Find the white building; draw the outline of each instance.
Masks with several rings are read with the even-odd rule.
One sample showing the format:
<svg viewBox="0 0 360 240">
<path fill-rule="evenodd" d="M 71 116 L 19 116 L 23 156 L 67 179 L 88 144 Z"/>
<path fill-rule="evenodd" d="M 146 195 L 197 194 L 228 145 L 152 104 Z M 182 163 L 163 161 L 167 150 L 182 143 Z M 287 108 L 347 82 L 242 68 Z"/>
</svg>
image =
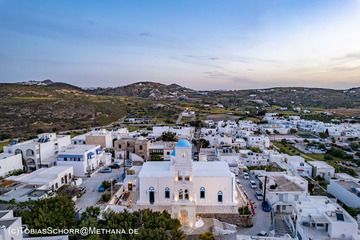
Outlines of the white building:
<svg viewBox="0 0 360 240">
<path fill-rule="evenodd" d="M 218 161 L 218 159 L 216 153 L 216 149 L 214 148 L 200 148 L 199 155 L 199 161 Z"/>
<path fill-rule="evenodd" d="M 111 154 L 106 153 L 101 149 L 100 145 L 69 145 L 61 150 L 58 155 L 56 164 L 59 166 L 73 166 L 74 176 L 82 177 L 88 175 L 92 173 L 100 167 L 111 163 Z"/>
<path fill-rule="evenodd" d="M 261 149 L 265 149 L 270 147 L 270 140 L 267 136 L 263 135 L 251 135 L 247 137 L 247 145 L 250 147 L 259 147 Z"/>
<path fill-rule="evenodd" d="M 267 166 L 268 164 L 269 158 L 266 154 L 260 153 L 256 153 L 250 150 L 240 150 L 239 153 L 239 165 L 244 166 Z"/>
<path fill-rule="evenodd" d="M 25 173 L 18 176 L 12 176 L 7 178 L 7 180 L 11 180 L 20 183 L 37 186 L 37 189 L 47 190 L 48 189 L 55 191 L 64 185 L 71 183 L 73 176 L 73 166 L 54 166 L 49 168 L 42 168 L 37 170 L 30 173 Z"/>
<path fill-rule="evenodd" d="M 287 163 L 288 169 L 294 173 L 296 175 L 311 177 L 312 177 L 312 171 L 313 167 L 309 164 L 307 163 L 303 157 L 299 156 L 291 156 L 287 155 L 285 158 L 285 162 Z"/>
<path fill-rule="evenodd" d="M 43 236 L 31 237 L 24 237 L 22 232 L 23 228 L 22 221 L 21 217 L 15 217 L 13 211 L 14 210 L 0 210 L 0 240 L 67 240 L 69 239 L 68 235 Z"/>
<path fill-rule="evenodd" d="M 23 167 L 22 158 L 21 154 L 16 154 L 16 155 L 5 153 L 1 153 L 0 156 L 0 177 L 4 177 L 9 174 L 17 170 L 23 170 Z"/>
<path fill-rule="evenodd" d="M 149 155 L 156 154 L 160 155 L 162 159 L 166 161 L 170 161 L 171 156 L 171 153 L 174 149 L 176 142 L 169 142 L 161 141 L 157 141 L 155 142 L 151 142 L 149 148 Z"/>
<path fill-rule="evenodd" d="M 203 213 L 237 213 L 238 204 L 237 201 L 237 193 L 234 175 L 229 170 L 228 164 L 222 161 L 206 162 L 193 162 L 192 157 L 192 145 L 186 140 L 180 140 L 176 145 L 170 162 L 146 162 L 143 166 L 138 177 L 137 202 L 137 206 L 147 208 L 153 208 L 156 210 L 168 210 L 172 216 L 178 218 L 183 225 L 187 225 L 193 227 L 196 220 L 196 215 Z"/>
<path fill-rule="evenodd" d="M 195 129 L 194 127 L 188 127 L 178 126 L 174 127 L 168 126 L 155 126 L 153 127 L 152 136 L 156 137 L 156 138 L 161 136 L 162 134 L 166 132 L 170 132 L 175 133 L 178 138 L 184 138 L 189 139 L 189 140 L 193 138 L 193 136 Z"/>
<path fill-rule="evenodd" d="M 22 222 L 20 217 L 14 217 L 13 210 L 1 210 L 0 213 L 0 240 L 22 240 L 23 238 L 22 233 L 18 231 L 22 229 Z M 15 231 L 13 230 L 11 229 L 15 229 Z"/>
<path fill-rule="evenodd" d="M 332 179 L 327 187 L 327 192 L 329 193 L 338 199 L 342 202 L 347 206 L 353 208 L 360 208 L 360 179 L 358 179 L 352 178 L 354 179 L 338 180 Z"/>
<path fill-rule="evenodd" d="M 324 196 L 307 196 L 307 197 L 296 202 L 293 220 L 294 219 L 297 238 L 303 240 L 336 240 L 334 239 L 353 240 L 360 239 L 358 225 L 355 219 L 350 215 L 339 205 L 334 201 Z"/>
<path fill-rule="evenodd" d="M 224 148 L 216 149 L 217 159 L 220 161 L 224 161 L 229 165 L 230 171 L 236 175 L 238 174 L 239 170 L 239 153 L 237 153 L 234 149 L 227 147 L 222 147 Z"/>
<path fill-rule="evenodd" d="M 71 144 L 76 145 L 82 144 L 95 145 L 99 145 L 103 148 L 112 148 L 113 146 L 113 138 L 114 138 L 113 134 L 117 136 L 116 134 L 112 132 L 105 129 L 96 128 L 91 131 L 81 135 L 76 136 L 71 139 Z"/>
<path fill-rule="evenodd" d="M 11 154 L 17 154 L 21 153 L 26 163 L 27 167 L 34 170 L 44 166 L 46 167 L 53 166 L 55 162 L 58 152 L 64 147 L 71 143 L 70 139 L 70 135 L 58 135 L 55 133 L 45 133 L 43 134 L 39 134 L 37 139 L 33 139 L 28 141 L 17 143 L 4 147 L 4 153 Z"/>
<path fill-rule="evenodd" d="M 309 164 L 313 166 L 313 177 L 315 177 L 319 176 L 327 180 L 329 180 L 334 177 L 335 173 L 335 168 L 323 161 L 310 161 Z"/>
<path fill-rule="evenodd" d="M 266 189 L 266 194 L 265 199 L 271 204 L 272 208 L 275 213 L 290 213 L 293 209 L 295 202 L 304 197 L 308 194 L 308 182 L 304 179 L 300 177 L 294 176 L 290 176 L 283 172 L 264 172 L 263 176 L 259 177 L 260 183 L 260 188 L 264 190 L 265 182 L 265 176 L 267 176 Z"/>
</svg>

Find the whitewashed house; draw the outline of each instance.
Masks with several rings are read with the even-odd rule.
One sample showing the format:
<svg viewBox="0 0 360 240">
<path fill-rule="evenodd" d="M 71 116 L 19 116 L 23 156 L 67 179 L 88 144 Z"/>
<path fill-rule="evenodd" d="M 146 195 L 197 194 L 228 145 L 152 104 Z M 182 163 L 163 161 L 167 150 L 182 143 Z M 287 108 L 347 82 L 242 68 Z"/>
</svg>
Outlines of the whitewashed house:
<svg viewBox="0 0 360 240">
<path fill-rule="evenodd" d="M 288 169 L 289 169 L 296 175 L 311 177 L 312 177 L 312 171 L 313 167 L 309 164 L 307 163 L 303 157 L 299 156 L 291 156 L 287 155 L 285 158 L 285 162 L 287 163 Z"/>
<path fill-rule="evenodd" d="M 47 190 L 48 189 L 55 191 L 64 185 L 70 184 L 74 175 L 72 166 L 53 166 L 49 168 L 41 168 L 37 170 L 30 173 L 26 173 L 16 176 L 11 176 L 6 179 L 9 180 L 24 184 L 37 186 L 37 189 Z"/>
<path fill-rule="evenodd" d="M 238 153 L 233 149 L 229 147 L 222 147 L 224 148 L 220 148 L 216 149 L 217 159 L 220 161 L 224 161 L 229 165 L 230 171 L 236 175 L 238 174 L 239 170 L 239 164 L 238 166 L 239 160 L 239 153 Z"/>
<path fill-rule="evenodd" d="M 56 156 L 61 149 L 71 143 L 70 139 L 70 135 L 58 135 L 55 133 L 44 133 L 38 135 L 38 138 L 23 142 L 18 143 L 14 143 L 8 146 L 4 146 L 4 153 L 11 154 L 17 154 L 21 153 L 26 163 L 26 167 L 33 170 L 37 169 L 41 167 L 46 167 L 53 166 L 56 160 Z"/>
<path fill-rule="evenodd" d="M 260 153 L 256 153 L 250 150 L 240 150 L 239 153 L 239 165 L 242 166 L 267 166 L 268 164 L 269 158 L 266 154 Z"/>
<path fill-rule="evenodd" d="M 12 155 L 14 154 L 1 153 L 0 156 L 0 177 L 4 177 L 9 174 L 17 170 L 23 170 L 22 155 L 21 157 L 21 154 Z"/>
<path fill-rule="evenodd" d="M 265 149 L 270 147 L 270 141 L 269 137 L 268 137 L 264 135 L 251 135 L 247 137 L 247 143 L 248 147 L 259 147 L 261 149 Z"/>
<path fill-rule="evenodd" d="M 306 240 L 333 240 L 337 239 L 350 240 L 356 240 L 360 239 L 357 221 L 339 205 L 335 201 L 323 196 L 307 196 L 306 198 L 300 199 L 296 202 L 293 220 L 296 231 L 296 235 L 297 239 Z"/>
<path fill-rule="evenodd" d="M 175 133 L 178 138 L 184 138 L 189 139 L 189 140 L 193 138 L 193 136 L 195 129 L 194 127 L 189 127 L 177 126 L 171 127 L 173 126 L 154 126 L 151 135 L 156 138 L 161 136 L 162 134 L 166 132 L 170 132 Z"/>
<path fill-rule="evenodd" d="M 295 176 L 290 176 L 283 172 L 264 172 L 260 178 L 259 176 L 260 183 L 260 187 L 264 192 L 265 184 L 265 175 L 267 178 L 265 199 L 271 204 L 272 208 L 275 213 L 290 213 L 293 209 L 295 202 L 304 197 L 308 194 L 308 182 L 301 177 Z"/>
<path fill-rule="evenodd" d="M 105 152 L 101 149 L 100 145 L 69 145 L 60 151 L 57 157 L 56 166 L 73 166 L 74 175 L 79 177 L 83 177 L 93 173 L 95 171 L 100 167 L 111 163 L 111 155 Z"/>
<path fill-rule="evenodd" d="M 319 176 L 327 180 L 329 180 L 335 176 L 335 168 L 323 161 L 309 161 L 311 162 L 307 162 L 313 167 L 313 177 L 315 177 Z"/>
<path fill-rule="evenodd" d="M 173 217 L 178 218 L 183 225 L 187 225 L 193 227 L 196 221 L 196 215 L 203 213 L 237 213 L 238 206 L 235 180 L 234 176 L 230 171 L 227 163 L 223 161 L 205 162 L 194 162 L 192 159 L 192 146 L 188 141 L 183 139 L 177 143 L 170 162 L 145 162 L 138 176 L 137 197 L 137 206 L 140 208 L 151 208 L 158 211 L 166 210 L 170 212 Z"/>
</svg>

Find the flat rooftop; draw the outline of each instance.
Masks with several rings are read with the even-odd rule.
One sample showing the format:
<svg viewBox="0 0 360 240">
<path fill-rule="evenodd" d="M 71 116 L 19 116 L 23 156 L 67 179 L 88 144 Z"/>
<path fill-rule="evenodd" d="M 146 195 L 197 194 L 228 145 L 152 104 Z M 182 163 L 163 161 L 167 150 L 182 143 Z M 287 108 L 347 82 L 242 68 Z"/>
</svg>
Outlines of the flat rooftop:
<svg viewBox="0 0 360 240">
<path fill-rule="evenodd" d="M 193 162 L 192 174 L 195 178 L 196 176 L 211 177 L 218 177 L 227 176 L 231 177 L 232 175 L 231 171 L 230 171 L 227 163 L 223 161 L 215 161 L 211 162 Z M 167 161 L 161 162 L 163 161 L 155 162 L 148 162 L 144 163 L 138 177 L 162 177 L 160 176 L 167 177 L 171 177 L 175 176 L 175 172 L 171 166 L 171 162 Z"/>
<path fill-rule="evenodd" d="M 62 149 L 59 153 L 59 155 L 64 154 L 82 154 L 99 146 L 95 145 L 85 145 L 87 144 L 81 145 L 83 144 L 78 145 L 72 144 L 73 145 L 69 145 Z"/>
<path fill-rule="evenodd" d="M 337 183 L 349 191 L 354 193 L 355 195 L 356 193 L 353 192 L 353 189 L 359 189 L 360 191 L 360 180 L 356 181 L 357 180 L 340 180 L 336 181 Z"/>
<path fill-rule="evenodd" d="M 41 168 L 33 172 L 29 173 L 22 174 L 18 176 L 12 176 L 7 178 L 7 180 L 11 180 L 24 183 L 31 184 L 47 184 L 51 181 L 57 178 L 59 174 L 60 174 L 71 169 L 73 167 L 71 166 L 52 166 L 54 167 L 46 168 Z"/>
<path fill-rule="evenodd" d="M 332 166 L 323 161 L 309 161 L 308 163 L 313 166 L 317 167 L 318 168 L 333 168 Z"/>
<path fill-rule="evenodd" d="M 284 192 L 294 192 L 303 191 L 304 189 L 294 182 L 284 176 L 273 176 L 270 178 L 272 178 L 277 185 L 278 186 L 274 189 L 271 189 L 269 184 L 268 186 L 267 184 L 268 191 L 272 191 L 277 192 L 277 191 Z"/>
<path fill-rule="evenodd" d="M 338 204 L 327 197 L 323 196 L 309 196 L 304 200 L 299 201 L 296 205 L 296 209 L 301 210 L 301 216 L 305 217 L 309 217 L 315 222 L 332 222 L 334 223 L 339 222 L 343 222 L 356 223 L 355 219 L 354 219 Z"/>
<path fill-rule="evenodd" d="M 4 194 L 2 196 L 13 199 L 24 197 L 40 197 L 46 194 L 47 194 L 48 190 L 41 190 L 30 188 L 19 188 L 17 189 Z"/>
</svg>

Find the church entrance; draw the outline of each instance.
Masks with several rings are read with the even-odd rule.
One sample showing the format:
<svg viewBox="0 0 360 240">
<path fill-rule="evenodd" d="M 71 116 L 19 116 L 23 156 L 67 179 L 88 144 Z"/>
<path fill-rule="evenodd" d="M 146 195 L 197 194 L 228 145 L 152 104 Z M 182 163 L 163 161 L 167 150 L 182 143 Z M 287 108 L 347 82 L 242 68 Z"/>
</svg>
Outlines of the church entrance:
<svg viewBox="0 0 360 240">
<path fill-rule="evenodd" d="M 184 225 L 188 225 L 189 221 L 188 215 L 188 211 L 184 209 L 181 209 L 180 212 L 180 217 L 179 219 L 181 224 Z"/>
</svg>

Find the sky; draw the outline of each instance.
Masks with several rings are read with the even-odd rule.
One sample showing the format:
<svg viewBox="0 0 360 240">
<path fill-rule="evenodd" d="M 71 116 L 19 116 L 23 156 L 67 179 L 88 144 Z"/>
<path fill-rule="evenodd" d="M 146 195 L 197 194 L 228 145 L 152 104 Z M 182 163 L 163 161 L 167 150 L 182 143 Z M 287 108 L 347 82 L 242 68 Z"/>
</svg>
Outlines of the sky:
<svg viewBox="0 0 360 240">
<path fill-rule="evenodd" d="M 263 88 L 283 86 L 323 87 L 328 88 L 343 89 L 360 86 L 360 0 L 180 0 L 97 0 L 60 0 L 54 1 L 38 0 L 0 0 L 0 82 L 14 82 L 49 79 L 60 82 L 65 82 L 83 87 L 115 87 L 141 81 L 150 81 L 168 84 L 174 83 L 199 90 Z"/>
</svg>

